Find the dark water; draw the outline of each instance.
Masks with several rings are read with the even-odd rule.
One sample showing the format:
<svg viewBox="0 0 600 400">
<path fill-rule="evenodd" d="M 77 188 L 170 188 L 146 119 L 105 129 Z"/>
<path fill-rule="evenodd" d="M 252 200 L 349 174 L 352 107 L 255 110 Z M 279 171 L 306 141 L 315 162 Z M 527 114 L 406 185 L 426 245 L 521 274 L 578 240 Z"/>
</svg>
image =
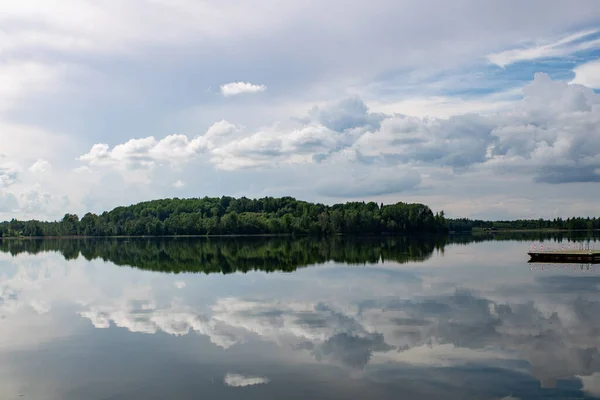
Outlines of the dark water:
<svg viewBox="0 0 600 400">
<path fill-rule="evenodd" d="M 0 240 L 0 399 L 226 399 L 571 399 L 600 398 L 600 265 L 564 264 L 528 264 L 526 252 L 532 242 L 561 247 L 585 238 L 519 235 L 490 238 L 453 237 L 449 238 L 278 239 L 62 240 Z"/>
</svg>

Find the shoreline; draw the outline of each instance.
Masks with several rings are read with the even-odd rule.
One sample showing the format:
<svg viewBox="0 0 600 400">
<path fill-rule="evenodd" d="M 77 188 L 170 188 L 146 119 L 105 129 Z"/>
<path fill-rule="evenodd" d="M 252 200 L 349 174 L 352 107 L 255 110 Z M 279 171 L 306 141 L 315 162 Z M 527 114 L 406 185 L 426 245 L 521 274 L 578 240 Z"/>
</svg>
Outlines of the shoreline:
<svg viewBox="0 0 600 400">
<path fill-rule="evenodd" d="M 334 237 L 355 237 L 372 238 L 389 237 L 420 236 L 426 235 L 435 236 L 444 236 L 450 234 L 447 232 L 408 232 L 404 233 L 361 234 L 344 234 L 340 233 L 321 235 L 317 235 L 305 233 L 290 233 L 268 234 L 224 234 L 202 235 L 111 235 L 105 236 L 83 235 L 57 236 L 8 236 L 0 237 L 0 240 L 5 239 L 98 239 L 142 239 L 165 238 L 231 238 L 240 237 L 249 238 L 254 237 L 258 238 L 263 237 L 280 237 L 284 238 L 291 237 L 291 238 L 298 237 L 329 238 Z"/>
<path fill-rule="evenodd" d="M 505 229 L 489 230 L 478 229 L 471 231 L 428 232 L 380 233 L 382 234 L 344 234 L 340 233 L 321 235 L 290 233 L 266 234 L 222 234 L 200 235 L 109 235 L 105 236 L 85 235 L 53 236 L 6 236 L 0 237 L 0 240 L 8 240 L 31 239 L 39 240 L 44 239 L 151 239 L 166 238 L 170 239 L 183 238 L 270 238 L 280 237 L 284 238 L 307 237 L 321 238 L 340 237 L 363 237 L 374 238 L 387 237 L 420 236 L 426 235 L 435 236 L 468 235 L 476 236 L 491 235 L 503 233 L 573 233 L 590 232 L 588 233 L 600 232 L 600 229 L 580 229 L 574 230 L 546 228 L 548 229 Z"/>
</svg>

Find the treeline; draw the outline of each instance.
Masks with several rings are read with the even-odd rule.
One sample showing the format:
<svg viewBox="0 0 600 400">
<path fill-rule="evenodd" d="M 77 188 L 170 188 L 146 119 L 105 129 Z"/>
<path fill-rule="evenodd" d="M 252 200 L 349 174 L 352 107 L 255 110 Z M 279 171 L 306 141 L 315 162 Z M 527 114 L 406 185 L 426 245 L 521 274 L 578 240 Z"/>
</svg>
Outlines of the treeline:
<svg viewBox="0 0 600 400">
<path fill-rule="evenodd" d="M 269 197 L 258 199 L 224 197 L 218 198 L 205 198 L 155 200 L 117 208 L 99 215 L 88 213 L 81 218 L 74 214 L 66 214 L 60 221 L 48 222 L 34 220 L 26 221 L 13 220 L 0 223 L 0 235 L 5 236 L 131 236 L 265 234 L 310 234 L 319 235 L 342 234 L 388 234 L 429 232 L 447 232 L 447 224 L 443 212 L 434 214 L 427 205 L 399 203 L 391 205 L 378 204 L 374 202 L 352 202 L 330 206 L 300 201 L 290 197 L 277 198 Z"/>
<path fill-rule="evenodd" d="M 474 229 L 493 229 L 497 230 L 508 229 L 549 229 L 572 230 L 596 230 L 600 229 L 600 218 L 593 217 L 593 218 L 588 217 L 586 218 L 577 217 L 568 219 L 557 218 L 550 220 L 539 219 L 506 221 L 495 221 L 473 220 L 464 218 L 458 219 L 447 219 L 448 229 L 451 231 L 458 232 L 471 231 Z"/>
<path fill-rule="evenodd" d="M 170 273 L 192 272 L 197 273 L 228 273 L 258 270 L 268 272 L 279 271 L 290 272 L 304 266 L 320 264 L 330 261 L 351 264 L 374 264 L 387 261 L 402 263 L 413 261 L 426 261 L 436 249 L 442 251 L 447 241 L 447 236 L 430 235 L 426 238 L 416 238 L 407 236 L 359 238 L 332 236 L 318 239 L 307 236 L 296 239 L 282 237 L 264 238 L 218 238 L 214 239 L 196 238 L 122 239 L 114 238 L 92 239 L 13 239 L 0 241 L 0 251 L 16 255 L 23 253 L 36 254 L 43 252 L 59 252 L 67 261 L 83 257 L 88 260 L 101 259 L 120 266 L 129 266 L 142 269 Z"/>
</svg>

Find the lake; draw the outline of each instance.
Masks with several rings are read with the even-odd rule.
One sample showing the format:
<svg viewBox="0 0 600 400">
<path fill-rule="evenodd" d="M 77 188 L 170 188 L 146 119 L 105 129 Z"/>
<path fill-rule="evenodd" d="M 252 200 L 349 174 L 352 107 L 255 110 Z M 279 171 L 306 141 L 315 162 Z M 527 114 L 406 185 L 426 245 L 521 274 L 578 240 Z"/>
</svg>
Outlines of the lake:
<svg viewBox="0 0 600 400">
<path fill-rule="evenodd" d="M 588 243 L 585 235 L 523 234 L 483 236 L 356 238 L 237 238 L 0 240 L 0 399 L 55 400 L 86 399 L 352 399 L 600 399 L 600 264 L 528 264 L 527 250 L 532 243 L 560 247 Z M 600 249 L 598 237 L 589 242 Z"/>
</svg>

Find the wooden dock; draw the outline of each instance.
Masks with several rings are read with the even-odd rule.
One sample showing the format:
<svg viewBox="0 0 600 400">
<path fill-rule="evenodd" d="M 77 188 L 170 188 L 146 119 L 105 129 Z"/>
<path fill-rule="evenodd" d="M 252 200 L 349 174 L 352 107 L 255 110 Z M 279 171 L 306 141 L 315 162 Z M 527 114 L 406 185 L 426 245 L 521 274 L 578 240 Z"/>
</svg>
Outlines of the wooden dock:
<svg viewBox="0 0 600 400">
<path fill-rule="evenodd" d="M 527 252 L 531 258 L 531 261 L 538 262 L 589 262 L 591 263 L 600 261 L 600 250 L 558 250 L 554 251 L 533 251 Z"/>
</svg>

